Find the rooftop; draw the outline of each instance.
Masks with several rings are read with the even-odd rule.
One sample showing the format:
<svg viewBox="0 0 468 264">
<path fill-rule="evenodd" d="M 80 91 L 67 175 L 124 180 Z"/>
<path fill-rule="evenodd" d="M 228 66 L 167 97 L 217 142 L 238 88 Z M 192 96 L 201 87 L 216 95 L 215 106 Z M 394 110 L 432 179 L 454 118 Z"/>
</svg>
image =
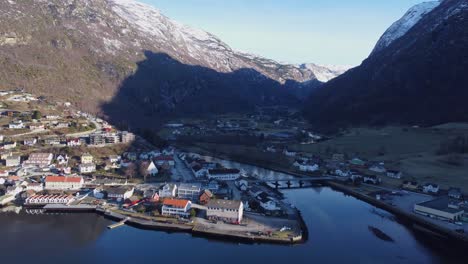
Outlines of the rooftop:
<svg viewBox="0 0 468 264">
<path fill-rule="evenodd" d="M 217 199 L 215 200 L 210 200 L 207 205 L 208 208 L 231 209 L 239 209 L 241 205 L 242 202 L 237 200 L 223 200 Z"/>
<path fill-rule="evenodd" d="M 45 182 L 70 182 L 79 183 L 83 180 L 82 177 L 74 177 L 56 176 L 47 176 L 45 180 Z"/>
<path fill-rule="evenodd" d="M 166 206 L 168 206 L 180 208 L 185 208 L 190 201 L 189 200 L 175 199 L 166 199 L 163 201 L 163 205 Z"/>
<path fill-rule="evenodd" d="M 439 198 L 433 200 L 417 204 L 420 206 L 421 206 L 433 209 L 450 213 L 456 213 L 464 210 L 462 209 L 449 208 L 448 206 L 450 202 L 450 201 L 449 197 L 445 197 L 447 196 Z"/>
</svg>

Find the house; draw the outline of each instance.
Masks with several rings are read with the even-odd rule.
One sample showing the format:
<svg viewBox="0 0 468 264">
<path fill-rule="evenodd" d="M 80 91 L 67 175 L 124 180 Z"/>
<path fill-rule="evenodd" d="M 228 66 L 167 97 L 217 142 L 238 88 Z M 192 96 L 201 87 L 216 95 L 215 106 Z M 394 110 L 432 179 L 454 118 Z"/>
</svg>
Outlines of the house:
<svg viewBox="0 0 468 264">
<path fill-rule="evenodd" d="M 60 116 L 58 115 L 46 115 L 45 118 L 49 120 L 55 120 L 60 118 Z"/>
<path fill-rule="evenodd" d="M 29 156 L 27 161 L 25 161 L 25 165 L 44 167 L 45 167 L 50 165 L 53 159 L 53 154 L 51 153 L 31 153 Z"/>
<path fill-rule="evenodd" d="M 52 137 L 44 139 L 44 143 L 47 145 L 60 145 L 61 143 L 61 142 L 60 138 L 56 137 Z"/>
<path fill-rule="evenodd" d="M 67 146 L 72 147 L 81 146 L 81 140 L 77 138 L 73 138 L 75 139 L 68 139 L 67 142 Z"/>
<path fill-rule="evenodd" d="M 204 190 L 200 196 L 199 201 L 200 204 L 205 205 L 213 198 L 213 193 L 209 190 L 205 189 L 207 190 Z"/>
<path fill-rule="evenodd" d="M 266 149 L 266 151 L 272 153 L 276 153 L 277 151 L 275 147 L 273 146 L 268 146 Z"/>
<path fill-rule="evenodd" d="M 176 197 L 177 191 L 177 185 L 172 183 L 166 183 L 159 192 L 160 199 L 161 198 L 171 198 Z"/>
<path fill-rule="evenodd" d="M 18 155 L 11 155 L 5 159 L 5 166 L 8 167 L 13 167 L 21 165 L 21 157 Z"/>
<path fill-rule="evenodd" d="M 381 181 L 381 179 L 374 175 L 364 175 L 363 178 L 363 182 L 368 184 L 372 184 L 376 185 L 380 183 Z"/>
<path fill-rule="evenodd" d="M 116 187 L 110 187 L 106 189 L 107 194 L 107 198 L 112 200 L 116 200 L 118 202 L 122 202 L 134 195 L 134 187 L 124 186 L 118 186 Z"/>
<path fill-rule="evenodd" d="M 288 149 L 284 149 L 283 152 L 284 155 L 291 157 L 295 157 L 297 153 L 293 151 L 288 151 Z"/>
<path fill-rule="evenodd" d="M 242 191 L 247 191 L 249 186 L 248 181 L 247 181 L 243 179 L 239 181 L 236 181 L 236 184 L 238 188 Z"/>
<path fill-rule="evenodd" d="M 225 168 L 221 169 L 209 169 L 207 175 L 209 179 L 213 179 L 223 181 L 230 181 L 237 180 L 240 176 L 240 170 L 238 169 L 227 169 Z"/>
<path fill-rule="evenodd" d="M 178 186 L 177 190 L 177 194 L 178 198 L 183 199 L 188 199 L 192 201 L 198 201 L 201 190 L 201 184 L 199 183 L 182 183 Z"/>
<path fill-rule="evenodd" d="M 453 221 L 459 221 L 462 217 L 465 211 L 456 203 L 452 203 L 447 195 L 446 197 L 437 198 L 437 199 L 417 204 L 414 205 L 414 212 L 421 215 L 427 216 L 438 219 L 448 221 L 446 220 Z"/>
<path fill-rule="evenodd" d="M 23 129 L 25 128 L 24 123 L 20 120 L 16 121 L 12 121 L 14 122 L 9 123 L 8 128 L 11 129 Z"/>
<path fill-rule="evenodd" d="M 195 164 L 197 165 L 192 166 L 192 171 L 195 177 L 198 178 L 205 177 L 207 172 L 207 170 L 203 168 L 200 164 Z"/>
<path fill-rule="evenodd" d="M 112 155 L 110 156 L 109 157 L 109 161 L 112 163 L 116 163 L 120 162 L 121 158 L 121 156 L 116 155 Z"/>
<path fill-rule="evenodd" d="M 386 175 L 386 176 L 391 178 L 400 179 L 402 176 L 402 172 L 394 170 L 387 170 Z"/>
<path fill-rule="evenodd" d="M 134 134 L 127 131 L 124 131 L 120 133 L 120 138 L 121 136 L 120 140 L 123 144 L 127 144 L 133 142 L 135 140 L 135 136 Z"/>
<path fill-rule="evenodd" d="M 11 151 L 2 151 L 0 154 L 0 159 L 6 160 L 5 159 L 13 154 Z"/>
<path fill-rule="evenodd" d="M 76 176 L 47 176 L 45 179 L 45 189 L 50 190 L 78 190 L 82 188 L 84 184 L 84 180 L 82 177 Z"/>
<path fill-rule="evenodd" d="M 3 145 L 3 149 L 6 150 L 12 149 L 16 148 L 17 144 L 16 142 L 5 142 Z"/>
<path fill-rule="evenodd" d="M 174 166 L 175 164 L 175 162 L 173 156 L 163 155 L 154 158 L 154 161 L 157 166 L 162 166 L 162 165 L 167 163 L 168 164 L 171 166 Z"/>
<path fill-rule="evenodd" d="M 238 224 L 242 221 L 243 215 L 243 205 L 242 201 L 228 200 L 224 200 L 212 199 L 206 204 L 207 210 L 207 218 L 211 220 L 219 220 L 230 223 Z"/>
<path fill-rule="evenodd" d="M 61 165 L 65 165 L 68 164 L 69 158 L 67 154 L 58 154 L 55 159 L 57 163 L 57 164 Z"/>
<path fill-rule="evenodd" d="M 92 155 L 89 153 L 85 153 L 81 156 L 81 160 L 80 158 L 82 164 L 88 164 L 93 163 L 94 159 Z"/>
<path fill-rule="evenodd" d="M 23 144 L 26 146 L 33 146 L 37 144 L 37 138 L 26 138 L 25 140 L 24 138 Z"/>
<path fill-rule="evenodd" d="M 156 166 L 153 161 L 149 162 L 145 162 L 141 165 L 145 166 L 145 170 L 148 174 L 150 176 L 157 176 L 158 172 L 159 172 L 157 167 Z"/>
<path fill-rule="evenodd" d="M 7 177 L 9 174 L 10 173 L 6 170 L 0 170 L 0 177 Z"/>
<path fill-rule="evenodd" d="M 422 189 L 425 194 L 426 193 L 430 193 L 437 194 L 439 191 L 439 187 L 440 189 L 439 185 L 431 183 L 427 183 L 422 186 Z"/>
<path fill-rule="evenodd" d="M 29 205 L 36 205 L 55 204 L 68 204 L 76 199 L 73 196 L 69 195 L 56 194 L 52 195 L 47 194 L 45 195 L 34 195 L 26 199 L 25 203 Z"/>
<path fill-rule="evenodd" d="M 300 170 L 300 171 L 305 172 L 311 172 L 318 171 L 319 169 L 319 165 L 310 162 L 304 161 L 294 161 L 296 162 L 292 165 L 294 166 Z"/>
<path fill-rule="evenodd" d="M 337 168 L 334 172 L 335 175 L 342 177 L 348 177 L 350 176 L 350 172 L 344 170 L 338 169 Z"/>
<path fill-rule="evenodd" d="M 92 173 L 96 171 L 96 164 L 92 163 L 84 163 L 79 165 L 79 172 L 83 174 L 90 173 Z"/>
<path fill-rule="evenodd" d="M 36 192 L 40 192 L 44 190 L 44 188 L 42 184 L 43 183 L 30 183 L 26 186 L 26 190 L 31 190 Z"/>
<path fill-rule="evenodd" d="M 271 198 L 264 196 L 261 196 L 257 197 L 259 200 L 261 208 L 262 208 L 267 211 L 277 211 L 281 209 L 277 206 L 277 205 Z"/>
<path fill-rule="evenodd" d="M 461 199 L 463 197 L 462 192 L 460 188 L 451 187 L 451 189 L 450 187 L 448 191 L 448 195 L 450 198 L 457 199 Z"/>
<path fill-rule="evenodd" d="M 375 164 L 369 167 L 369 170 L 377 173 L 385 173 L 387 171 L 383 163 L 378 163 L 380 164 Z"/>
<path fill-rule="evenodd" d="M 190 216 L 191 202 L 192 201 L 182 199 L 178 199 L 166 198 L 168 199 L 164 199 L 161 214 L 165 216 L 188 217 Z"/>
<path fill-rule="evenodd" d="M 409 190 L 417 190 L 419 186 L 417 182 L 415 181 L 404 181 L 403 184 L 402 188 Z"/>
<path fill-rule="evenodd" d="M 27 127 L 32 131 L 41 131 L 45 130 L 45 126 L 42 124 L 32 124 Z"/>
<path fill-rule="evenodd" d="M 366 163 L 362 160 L 358 158 L 354 158 L 348 162 L 353 166 L 360 167 L 364 167 Z"/>
<path fill-rule="evenodd" d="M 57 124 L 56 124 L 55 128 L 59 129 L 62 128 L 67 128 L 69 127 L 69 123 L 65 122 L 61 122 Z"/>
</svg>

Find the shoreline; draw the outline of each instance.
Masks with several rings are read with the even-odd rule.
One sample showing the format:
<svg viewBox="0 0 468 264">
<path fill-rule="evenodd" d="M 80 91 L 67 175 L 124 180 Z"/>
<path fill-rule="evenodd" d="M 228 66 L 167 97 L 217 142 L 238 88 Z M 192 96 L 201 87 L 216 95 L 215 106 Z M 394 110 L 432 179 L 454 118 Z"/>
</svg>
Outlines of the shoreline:
<svg viewBox="0 0 468 264">
<path fill-rule="evenodd" d="M 393 214 L 398 217 L 403 219 L 410 223 L 413 228 L 420 227 L 417 229 L 425 232 L 430 231 L 432 235 L 436 235 L 444 237 L 444 238 L 465 243 L 468 245 L 468 236 L 458 233 L 452 230 L 438 225 L 431 222 L 427 221 L 419 216 L 413 215 L 394 206 L 390 205 L 371 197 L 364 194 L 358 192 L 344 185 L 331 181 L 327 181 L 326 185 L 334 189 L 342 192 L 376 207 L 384 210 Z"/>
<path fill-rule="evenodd" d="M 104 217 L 114 221 L 120 221 L 127 219 L 125 223 L 127 225 L 142 229 L 185 233 L 192 234 L 192 236 L 221 239 L 226 241 L 235 242 L 263 243 L 276 244 L 282 244 L 286 245 L 299 244 L 305 242 L 302 234 L 291 239 L 270 237 L 255 235 L 236 234 L 229 232 L 225 232 L 221 230 L 211 229 L 205 229 L 195 225 L 171 224 L 139 219 L 132 217 L 128 217 L 122 214 L 107 211 L 100 208 L 96 208 L 95 212 L 100 215 L 104 216 Z"/>
</svg>

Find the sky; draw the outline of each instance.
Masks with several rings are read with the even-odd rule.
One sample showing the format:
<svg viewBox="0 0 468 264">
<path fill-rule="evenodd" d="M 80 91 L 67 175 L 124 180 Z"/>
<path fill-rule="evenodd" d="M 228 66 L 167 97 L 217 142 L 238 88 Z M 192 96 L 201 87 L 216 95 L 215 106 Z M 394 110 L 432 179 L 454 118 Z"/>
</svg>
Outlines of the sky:
<svg viewBox="0 0 468 264">
<path fill-rule="evenodd" d="M 154 6 L 167 16 L 184 24 L 194 27 L 203 29 L 217 36 L 234 49 L 259 55 L 282 62 L 291 63 L 310 63 L 344 65 L 358 65 L 369 55 L 379 38 L 390 25 L 403 16 L 407 9 L 425 0 L 138 0 Z"/>
</svg>

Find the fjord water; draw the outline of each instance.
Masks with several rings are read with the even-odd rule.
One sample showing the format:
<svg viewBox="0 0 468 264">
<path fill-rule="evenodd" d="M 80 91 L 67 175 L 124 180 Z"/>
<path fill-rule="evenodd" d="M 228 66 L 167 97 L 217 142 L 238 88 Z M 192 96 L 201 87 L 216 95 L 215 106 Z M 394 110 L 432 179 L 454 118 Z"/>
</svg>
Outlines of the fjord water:
<svg viewBox="0 0 468 264">
<path fill-rule="evenodd" d="M 111 230 L 105 227 L 112 222 L 99 215 L 89 214 L 36 215 L 6 213 L 0 214 L 0 233 L 3 237 L 0 247 L 2 263 L 184 263 L 204 263 L 208 262 L 231 263 L 389 263 L 454 263 L 458 259 L 441 247 L 442 243 L 412 231 L 396 221 L 392 215 L 354 198 L 326 187 L 284 191 L 286 197 L 299 208 L 308 227 L 309 237 L 306 243 L 292 246 L 259 244 L 249 244 L 194 237 L 184 233 L 171 233 L 141 230 L 127 226 Z M 391 237 L 395 241 L 391 242 L 381 239 L 369 230 L 369 226 L 376 227 Z"/>
</svg>

